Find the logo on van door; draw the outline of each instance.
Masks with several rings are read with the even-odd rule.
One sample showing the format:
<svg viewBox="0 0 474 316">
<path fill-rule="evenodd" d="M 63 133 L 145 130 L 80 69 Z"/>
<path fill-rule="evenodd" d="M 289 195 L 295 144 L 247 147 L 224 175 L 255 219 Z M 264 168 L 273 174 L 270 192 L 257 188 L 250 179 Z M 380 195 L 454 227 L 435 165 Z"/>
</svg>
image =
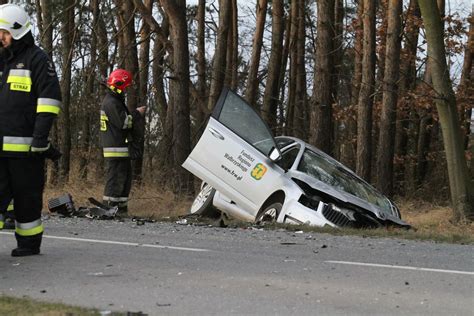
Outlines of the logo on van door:
<svg viewBox="0 0 474 316">
<path fill-rule="evenodd" d="M 267 170 L 267 166 L 266 168 L 262 163 L 258 163 L 251 172 L 251 175 L 254 179 L 259 180 L 263 177 Z"/>
</svg>

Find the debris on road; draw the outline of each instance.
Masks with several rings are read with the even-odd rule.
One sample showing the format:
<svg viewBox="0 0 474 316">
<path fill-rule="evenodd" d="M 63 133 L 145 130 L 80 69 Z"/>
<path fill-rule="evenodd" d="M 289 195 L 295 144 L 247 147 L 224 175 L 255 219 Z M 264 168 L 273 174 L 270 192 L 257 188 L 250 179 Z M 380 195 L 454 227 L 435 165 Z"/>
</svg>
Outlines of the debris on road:
<svg viewBox="0 0 474 316">
<path fill-rule="evenodd" d="M 72 216 L 72 214 L 77 211 L 76 210 L 72 199 L 72 196 L 68 193 L 56 198 L 50 199 L 48 202 L 48 207 L 51 212 L 55 213 L 55 212 L 65 216 Z"/>
</svg>

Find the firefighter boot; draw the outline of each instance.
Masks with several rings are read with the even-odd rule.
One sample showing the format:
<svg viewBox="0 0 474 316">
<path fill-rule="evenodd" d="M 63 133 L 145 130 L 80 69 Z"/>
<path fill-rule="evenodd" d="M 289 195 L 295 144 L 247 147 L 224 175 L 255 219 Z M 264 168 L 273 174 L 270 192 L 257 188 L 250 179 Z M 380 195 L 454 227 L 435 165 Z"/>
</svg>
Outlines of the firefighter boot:
<svg viewBox="0 0 474 316">
<path fill-rule="evenodd" d="M 16 257 L 29 256 L 34 255 L 38 255 L 40 252 L 40 247 L 42 239 L 42 233 L 36 235 L 30 236 L 21 236 L 15 233 L 16 238 L 18 247 L 12 250 L 11 256 Z"/>
<path fill-rule="evenodd" d="M 12 250 L 11 256 L 15 257 L 19 257 L 26 256 L 36 255 L 40 253 L 40 248 L 16 248 Z"/>
</svg>

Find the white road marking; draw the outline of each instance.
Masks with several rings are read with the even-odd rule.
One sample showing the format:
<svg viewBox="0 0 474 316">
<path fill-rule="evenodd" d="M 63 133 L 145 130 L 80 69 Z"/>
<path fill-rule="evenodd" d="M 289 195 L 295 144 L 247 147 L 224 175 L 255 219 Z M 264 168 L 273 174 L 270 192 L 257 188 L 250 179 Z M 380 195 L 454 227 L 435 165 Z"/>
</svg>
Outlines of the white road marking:
<svg viewBox="0 0 474 316">
<path fill-rule="evenodd" d="M 105 240 L 89 239 L 69 237 L 53 236 L 47 235 L 43 235 L 44 238 L 53 239 L 65 240 L 83 242 L 97 243 L 106 244 L 110 244 L 130 246 L 136 246 L 150 248 L 167 249 L 187 251 L 200 252 L 208 252 L 213 250 L 198 248 L 178 247 L 172 246 L 168 246 L 151 244 L 147 244 L 128 242 L 124 242 Z M 0 235 L 14 235 L 14 233 L 8 232 L 0 232 Z"/>
<path fill-rule="evenodd" d="M 338 261 L 337 261 L 326 261 L 324 262 L 331 263 L 362 266 L 378 267 L 385 268 L 400 269 L 420 271 L 436 272 L 443 273 L 459 274 L 468 275 L 474 275 L 474 272 L 466 271 L 452 270 L 438 269 L 426 268 L 407 266 L 388 265 L 382 264 L 366 263 L 360 262 Z"/>
</svg>

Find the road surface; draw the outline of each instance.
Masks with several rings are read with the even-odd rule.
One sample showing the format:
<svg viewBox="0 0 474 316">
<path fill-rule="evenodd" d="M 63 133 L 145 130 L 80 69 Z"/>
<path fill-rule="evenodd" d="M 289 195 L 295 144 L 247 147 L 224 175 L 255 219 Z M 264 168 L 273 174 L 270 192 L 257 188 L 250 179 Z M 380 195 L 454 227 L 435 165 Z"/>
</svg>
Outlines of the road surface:
<svg viewBox="0 0 474 316">
<path fill-rule="evenodd" d="M 14 259 L 9 252 L 16 246 L 12 232 L 0 231 L 0 294 L 18 297 L 26 296 L 37 299 L 96 308 L 103 310 L 141 312 L 150 315 L 266 315 L 270 314 L 287 315 L 474 315 L 474 245 L 454 245 L 392 239 L 291 232 L 282 230 L 268 230 L 179 225 L 175 223 L 147 223 L 141 226 L 129 219 L 123 222 L 53 217 L 45 221 L 46 230 L 41 255 Z"/>
</svg>

